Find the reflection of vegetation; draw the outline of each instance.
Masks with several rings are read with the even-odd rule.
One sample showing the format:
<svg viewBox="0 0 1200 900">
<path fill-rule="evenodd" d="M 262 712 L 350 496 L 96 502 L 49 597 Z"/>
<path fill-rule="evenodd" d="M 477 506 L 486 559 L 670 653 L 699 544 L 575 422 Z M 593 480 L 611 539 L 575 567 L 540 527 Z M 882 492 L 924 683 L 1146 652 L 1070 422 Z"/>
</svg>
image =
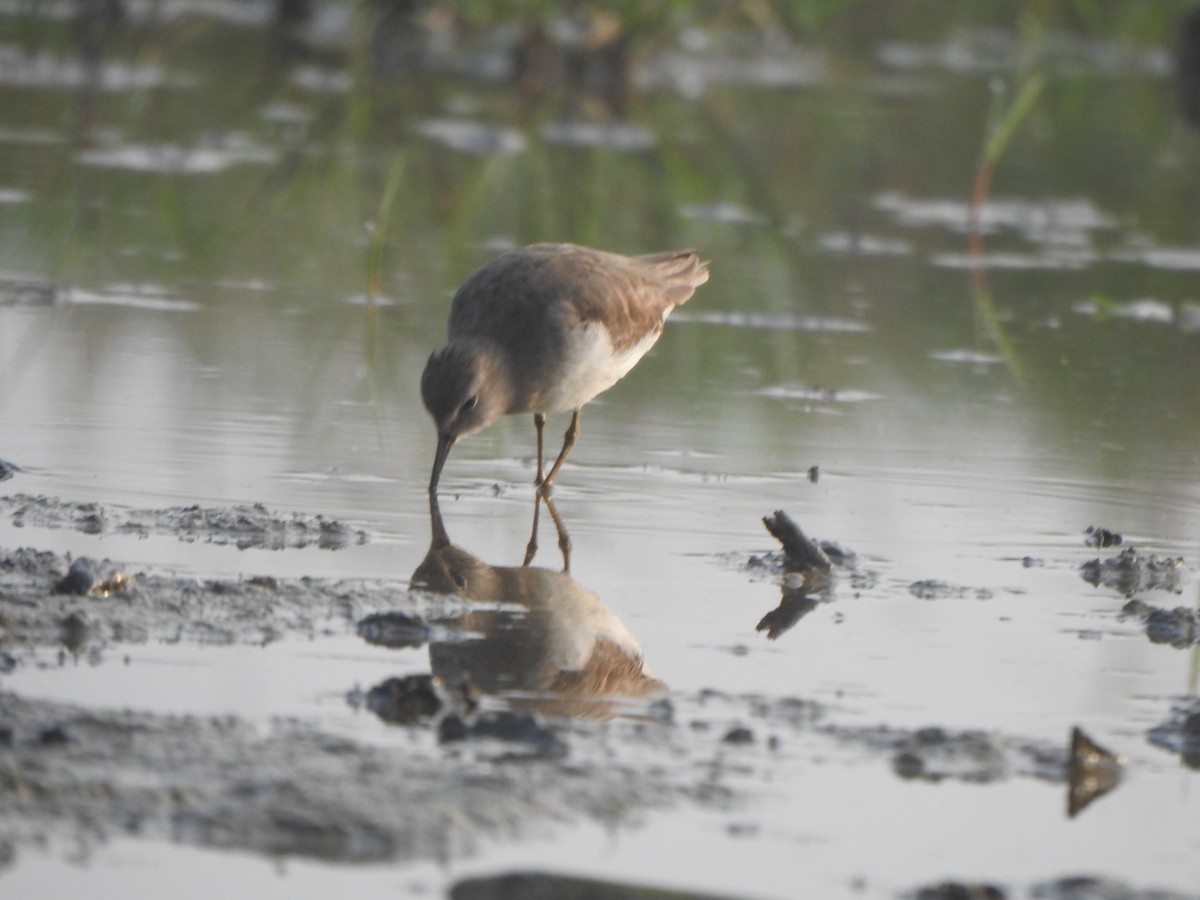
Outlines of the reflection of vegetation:
<svg viewBox="0 0 1200 900">
<path fill-rule="evenodd" d="M 1011 103 L 1003 110 L 986 141 L 983 154 L 977 170 L 970 208 L 969 249 L 973 260 L 972 281 L 977 308 L 1009 371 L 1019 380 L 1023 380 L 1024 372 L 1015 349 L 998 315 L 987 281 L 981 222 L 982 210 L 990 195 L 995 170 L 1019 125 L 1028 117 L 1045 85 L 1045 76 L 1040 72 L 1034 72 L 1024 80 Z"/>
<path fill-rule="evenodd" d="M 958 196 L 975 175 L 989 197 L 991 174 L 1002 161 L 1005 193 L 1018 197 L 1081 196 L 1153 233 L 1103 233 L 1097 241 L 1143 238 L 1188 245 L 1200 183 L 1186 166 L 1170 167 L 1174 97 L 1148 68 L 1107 68 L 1135 38 L 1174 45 L 1166 5 L 1081 3 L 1076 0 L 869 3 L 840 0 L 809 2 L 571 4 L 571 14 L 627 45 L 627 52 L 585 58 L 589 44 L 560 23 L 562 3 L 514 3 L 410 4 L 414 17 L 398 22 L 394 5 L 360 3 L 345 34 L 316 38 L 291 21 L 288 36 L 193 15 L 170 22 L 128 18 L 89 39 L 101 79 L 138 65 L 165 77 L 145 90 L 73 90 L 0 84 L 0 127 L 53 131 L 56 141 L 42 147 L 0 140 L 0 171 L 36 201 L 0 208 L 2 245 L 21 248 L 21 268 L 67 284 L 148 283 L 216 306 L 316 312 L 277 319 L 280 328 L 319 329 L 325 341 L 361 340 L 359 311 L 327 313 L 338 300 L 362 294 L 398 301 L 369 315 L 369 370 L 383 384 L 410 377 L 438 338 L 451 288 L 496 246 L 562 238 L 630 251 L 696 243 L 715 259 L 708 308 L 836 315 L 864 320 L 889 337 L 853 361 L 839 338 L 775 330 L 679 329 L 672 356 L 648 359 L 646 377 L 673 364 L 672 385 L 683 391 L 717 377 L 713 359 L 737 356 L 744 383 L 801 379 L 885 391 L 895 378 L 930 379 L 922 351 L 970 342 L 975 320 L 961 302 L 961 273 L 929 264 L 938 253 L 961 249 L 957 227 L 908 226 L 875 203 L 881 191 L 934 200 Z M 1187 273 L 1119 266 L 1105 260 L 1071 273 L 991 270 L 991 286 L 1017 323 L 1089 295 L 1185 297 Z M 206 175 L 80 166 L 76 153 L 87 144 L 204 147 L 232 135 L 275 154 L 275 162 L 238 164 Z M 449 148 L 420 130 L 429 119 L 463 120 L 519 134 L 525 149 L 507 154 Z M 1020 364 L 989 293 L 978 306 L 1011 370 L 1057 370 L 1062 348 L 1022 335 Z M 576 122 L 637 125 L 651 140 L 637 148 L 595 138 L 574 143 L 544 137 L 546 125 Z M 20 38 L 30 50 L 68 61 L 76 53 L 68 27 L 32 14 L 21 18 Z M 184 339 L 206 360 L 243 339 L 233 312 L 187 330 Z M 1021 11 L 1075 37 L 1124 36 L 1089 56 L 1087 41 L 1064 41 L 1067 62 L 1055 67 L 1052 43 L 1015 27 Z M 533 52 L 551 74 L 623 66 L 619 79 L 522 80 L 514 56 Z M 1002 114 L 988 120 L 980 100 L 997 78 L 1017 84 Z M 955 70 L 938 48 L 971 51 L 978 36 L 988 56 Z M 748 212 L 747 223 L 684 213 L 723 205 Z M 811 80 L 771 81 L 787 64 L 815 62 Z M 667 57 L 684 74 L 651 82 L 644 73 Z M 890 256 L 861 251 L 874 238 L 910 249 Z M 828 253 L 820 241 L 832 233 L 847 237 L 852 252 Z M 989 249 L 1010 250 L 1020 237 L 989 235 Z M 654 403 L 653 390 L 623 395 L 630 404 Z M 58 133 L 71 120 L 82 123 L 77 136 Z M 247 302 L 244 283 L 262 287 Z"/>
</svg>

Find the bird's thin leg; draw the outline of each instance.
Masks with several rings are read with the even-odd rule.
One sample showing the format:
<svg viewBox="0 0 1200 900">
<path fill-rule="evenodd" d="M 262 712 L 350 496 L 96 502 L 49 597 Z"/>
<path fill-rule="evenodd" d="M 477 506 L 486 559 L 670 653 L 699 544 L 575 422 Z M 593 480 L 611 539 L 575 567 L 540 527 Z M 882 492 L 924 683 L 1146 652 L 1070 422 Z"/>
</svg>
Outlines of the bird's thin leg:
<svg viewBox="0 0 1200 900">
<path fill-rule="evenodd" d="M 563 560 L 563 573 L 569 573 L 570 556 L 572 549 L 571 540 L 552 498 L 548 496 L 545 499 L 546 506 L 554 522 L 558 536 L 558 544 Z"/>
<path fill-rule="evenodd" d="M 580 433 L 579 420 L 579 412 L 577 408 L 573 413 L 570 424 L 564 436 L 564 444 L 555 462 L 539 486 L 538 493 L 541 497 L 549 498 L 554 481 L 568 454 L 575 444 Z"/>
<path fill-rule="evenodd" d="M 530 536 L 527 544 L 525 556 L 522 565 L 528 567 L 535 556 L 538 549 L 537 535 L 538 531 L 541 498 L 540 494 L 535 494 L 535 505 Z"/>
<path fill-rule="evenodd" d="M 543 431 L 545 423 L 545 418 L 544 413 L 534 412 L 534 421 L 536 434 L 537 456 L 535 485 L 540 487 L 543 482 Z"/>
</svg>

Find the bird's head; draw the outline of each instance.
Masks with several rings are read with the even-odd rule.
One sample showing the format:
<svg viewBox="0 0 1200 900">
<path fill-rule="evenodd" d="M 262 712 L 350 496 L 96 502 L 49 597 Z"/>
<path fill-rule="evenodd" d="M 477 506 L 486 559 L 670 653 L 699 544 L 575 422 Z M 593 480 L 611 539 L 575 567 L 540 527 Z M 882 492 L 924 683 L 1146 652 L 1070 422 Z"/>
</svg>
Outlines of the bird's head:
<svg viewBox="0 0 1200 900">
<path fill-rule="evenodd" d="M 438 444 L 429 490 L 434 491 L 450 449 L 459 438 L 490 424 L 507 411 L 509 394 L 507 378 L 494 355 L 477 346 L 452 343 L 431 354 L 422 375 L 421 391 L 424 404 L 434 421 L 438 436 Z"/>
</svg>

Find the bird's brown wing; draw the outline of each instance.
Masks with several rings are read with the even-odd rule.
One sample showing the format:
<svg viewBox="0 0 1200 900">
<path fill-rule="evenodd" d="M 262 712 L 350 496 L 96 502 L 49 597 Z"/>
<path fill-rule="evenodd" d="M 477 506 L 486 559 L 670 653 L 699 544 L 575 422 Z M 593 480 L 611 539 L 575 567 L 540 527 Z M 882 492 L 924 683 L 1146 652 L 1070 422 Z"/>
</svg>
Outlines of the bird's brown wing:
<svg viewBox="0 0 1200 900">
<path fill-rule="evenodd" d="M 542 332 L 561 332 L 591 321 L 604 324 L 617 351 L 626 349 L 661 328 L 665 314 L 691 297 L 696 288 L 708 279 L 708 266 L 694 251 L 678 251 L 629 257 L 568 244 L 539 244 L 506 253 L 474 272 L 457 292 L 450 312 L 448 331 L 450 339 L 477 334 L 514 347 L 525 345 Z"/>
<path fill-rule="evenodd" d="M 571 261 L 576 274 L 571 281 L 571 313 L 576 322 L 600 322 L 606 327 L 615 350 L 624 350 L 640 342 L 650 334 L 661 331 L 666 315 L 675 307 L 687 301 L 698 286 L 708 280 L 707 264 L 692 250 L 629 257 L 592 251 Z"/>
</svg>

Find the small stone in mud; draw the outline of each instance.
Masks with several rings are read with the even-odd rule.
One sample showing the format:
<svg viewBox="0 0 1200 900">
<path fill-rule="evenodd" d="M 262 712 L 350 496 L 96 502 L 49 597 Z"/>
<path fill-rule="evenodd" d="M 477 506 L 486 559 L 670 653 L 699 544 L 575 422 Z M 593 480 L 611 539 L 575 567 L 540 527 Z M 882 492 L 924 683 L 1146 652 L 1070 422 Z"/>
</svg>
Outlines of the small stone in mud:
<svg viewBox="0 0 1200 900">
<path fill-rule="evenodd" d="M 67 574 L 55 584 L 53 589 L 54 593 L 65 594 L 88 595 L 96 581 L 94 564 L 90 559 L 80 558 L 72 563 Z"/>
<path fill-rule="evenodd" d="M 59 725 L 53 725 L 43 730 L 38 734 L 37 741 L 39 745 L 46 747 L 61 746 L 68 743 L 70 739 L 65 730 Z"/>
<path fill-rule="evenodd" d="M 1124 541 L 1122 535 L 1105 528 L 1094 526 L 1088 526 L 1085 532 L 1087 536 L 1084 543 L 1088 546 L 1099 548 L 1105 548 L 1121 544 Z"/>
<path fill-rule="evenodd" d="M 432 675 L 412 675 L 411 676 L 390 678 L 369 690 L 365 701 L 367 708 L 384 721 L 395 724 L 409 725 L 434 716 L 440 711 L 442 704 L 433 685 Z"/>
<path fill-rule="evenodd" d="M 819 479 L 819 467 L 816 465 L 812 465 L 807 471 L 808 480 L 813 483 L 817 483 Z"/>
<path fill-rule="evenodd" d="M 754 743 L 754 733 L 748 728 L 739 726 L 731 729 L 726 733 L 722 739 L 722 743 L 737 745 L 745 745 Z"/>
<path fill-rule="evenodd" d="M 370 644 L 394 649 L 415 648 L 422 646 L 429 638 L 429 627 L 418 617 L 396 611 L 370 614 L 359 621 L 356 626 L 357 634 Z"/>
</svg>

